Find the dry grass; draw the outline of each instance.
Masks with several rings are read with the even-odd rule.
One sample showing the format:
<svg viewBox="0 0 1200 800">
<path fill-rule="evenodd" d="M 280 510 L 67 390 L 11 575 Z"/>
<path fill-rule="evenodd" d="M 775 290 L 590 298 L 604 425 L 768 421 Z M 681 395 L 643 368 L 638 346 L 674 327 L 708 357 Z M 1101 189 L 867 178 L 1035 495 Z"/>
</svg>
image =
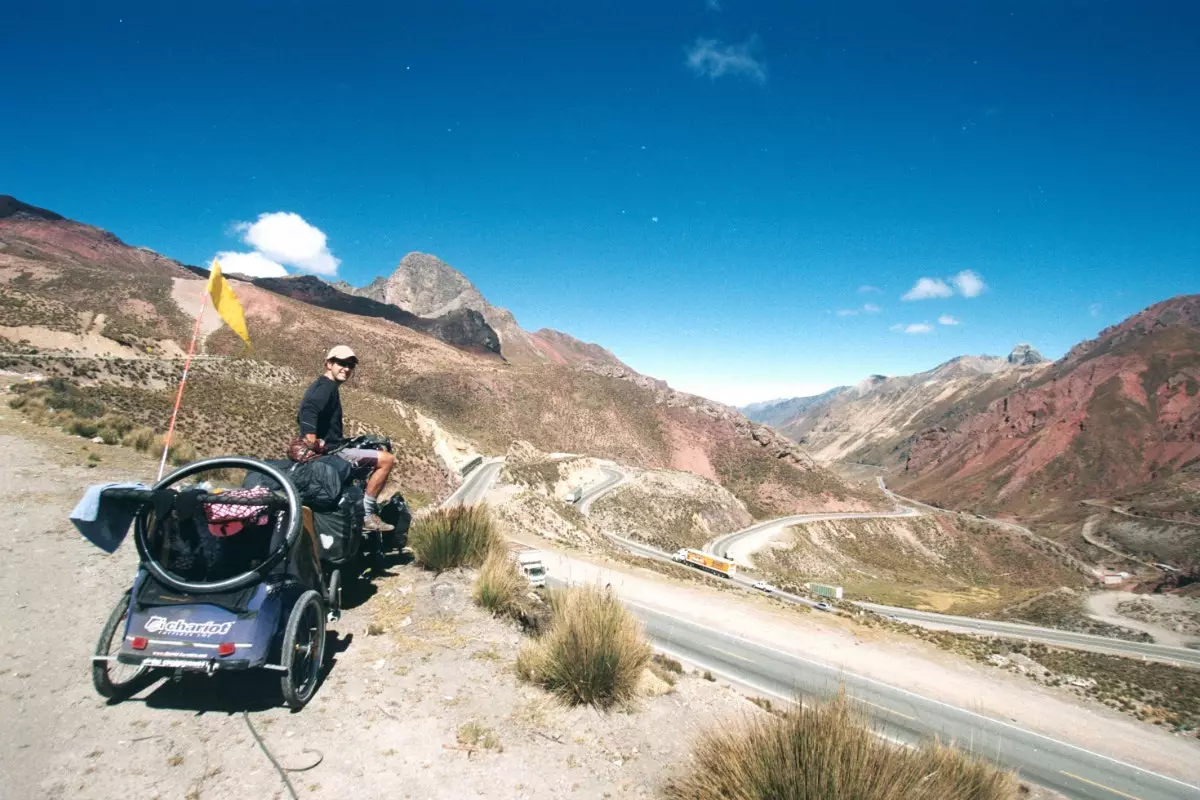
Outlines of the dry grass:
<svg viewBox="0 0 1200 800">
<path fill-rule="evenodd" d="M 629 702 L 635 696 L 642 672 L 650 659 L 651 651 L 644 639 L 641 626 L 615 597 L 593 587 L 574 587 L 550 594 L 553 617 L 546 634 L 522 648 L 517 661 L 518 675 L 551 691 L 570 705 L 589 704 L 602 709 Z"/>
<path fill-rule="evenodd" d="M 827 704 L 799 707 L 777 715 L 757 715 L 738 726 L 713 730 L 704 735 L 695 751 L 695 763 L 685 775 L 668 783 L 664 795 L 681 800 L 715 800 L 734 797 L 745 800 L 960 800 L 1008 800 L 1019 796 L 1015 775 L 1001 771 L 981 758 L 935 742 L 914 750 L 898 747 L 876 737 L 863 715 L 842 696 Z"/>
<path fill-rule="evenodd" d="M 493 523 L 485 504 L 468 507 L 460 506 L 435 510 L 414 521 L 408 533 L 408 542 L 418 563 L 425 568 L 439 573 L 453 568 L 482 566 L 492 550 L 503 550 L 504 544 Z"/>
<path fill-rule="evenodd" d="M 495 615 L 519 618 L 524 614 L 523 600 L 529 589 L 528 581 L 518 568 L 505 547 L 501 546 L 491 550 L 485 559 L 475 584 L 473 597 L 476 604 L 486 609 Z"/>
</svg>

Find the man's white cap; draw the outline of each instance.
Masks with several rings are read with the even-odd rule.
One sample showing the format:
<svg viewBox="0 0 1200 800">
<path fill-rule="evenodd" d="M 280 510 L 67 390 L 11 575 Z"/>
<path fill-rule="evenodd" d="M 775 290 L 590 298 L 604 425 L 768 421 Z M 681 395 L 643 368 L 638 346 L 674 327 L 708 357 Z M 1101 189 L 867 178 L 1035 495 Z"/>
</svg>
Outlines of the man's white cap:
<svg viewBox="0 0 1200 800">
<path fill-rule="evenodd" d="M 335 359 L 342 360 L 353 360 L 357 361 L 357 357 L 350 347 L 343 345 L 339 345 L 332 348 L 327 354 L 326 361 Z"/>
</svg>

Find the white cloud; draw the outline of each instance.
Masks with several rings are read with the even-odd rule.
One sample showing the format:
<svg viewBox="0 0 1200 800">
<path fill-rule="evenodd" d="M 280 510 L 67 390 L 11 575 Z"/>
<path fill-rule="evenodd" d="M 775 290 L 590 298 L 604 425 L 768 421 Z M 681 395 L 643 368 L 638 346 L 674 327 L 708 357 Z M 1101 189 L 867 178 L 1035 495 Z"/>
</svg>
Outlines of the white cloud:
<svg viewBox="0 0 1200 800">
<path fill-rule="evenodd" d="M 340 262 L 328 249 L 326 235 L 297 214 L 289 212 L 262 213 L 255 223 L 239 223 L 237 229 L 245 234 L 243 239 L 267 258 L 279 264 L 285 264 L 305 272 L 329 276 L 335 275 Z"/>
<path fill-rule="evenodd" d="M 765 64 L 754 56 L 753 52 L 758 49 L 758 37 L 753 37 L 740 44 L 725 44 L 718 40 L 700 38 L 688 49 L 686 63 L 696 74 L 714 79 L 727 75 L 747 77 L 760 83 L 765 82 L 767 75 Z"/>
<path fill-rule="evenodd" d="M 921 277 L 909 291 L 902 296 L 902 300 L 907 301 L 924 299 L 949 297 L 953 295 L 953 290 L 941 279 Z"/>
<path fill-rule="evenodd" d="M 902 332 L 908 334 L 922 334 L 932 332 L 933 327 L 926 323 L 915 323 L 911 324 L 898 324 L 891 326 L 891 331 Z"/>
<path fill-rule="evenodd" d="M 719 0 L 706 0 L 706 6 L 708 10 L 715 11 L 721 11 L 721 6 Z"/>
<path fill-rule="evenodd" d="M 1089 314 L 1093 317 L 1098 317 L 1103 306 L 1099 303 L 1091 303 L 1088 308 Z"/>
<path fill-rule="evenodd" d="M 863 293 L 879 293 L 882 291 L 879 288 L 871 285 L 863 285 L 859 287 L 858 292 Z"/>
<path fill-rule="evenodd" d="M 951 279 L 954 285 L 962 296 L 969 298 L 976 297 L 986 290 L 987 286 L 979 275 L 971 270 L 965 270 L 960 272 Z"/>
<path fill-rule="evenodd" d="M 938 324 L 948 326 L 952 326 L 960 324 L 958 320 L 950 315 L 944 314 L 938 317 Z"/>
<path fill-rule="evenodd" d="M 854 316 L 858 314 L 858 310 L 845 309 L 841 309 L 836 312 L 837 316 L 845 317 L 848 316 Z"/>
<path fill-rule="evenodd" d="M 252 278 L 267 277 L 280 277 L 288 275 L 286 269 L 280 264 L 257 252 L 246 253 L 226 251 L 218 253 L 216 257 L 220 264 L 222 272 L 228 274 L 239 274 L 243 276 Z"/>
<path fill-rule="evenodd" d="M 879 306 L 871 303 L 866 303 L 862 308 L 863 313 L 877 313 L 881 310 Z"/>
</svg>

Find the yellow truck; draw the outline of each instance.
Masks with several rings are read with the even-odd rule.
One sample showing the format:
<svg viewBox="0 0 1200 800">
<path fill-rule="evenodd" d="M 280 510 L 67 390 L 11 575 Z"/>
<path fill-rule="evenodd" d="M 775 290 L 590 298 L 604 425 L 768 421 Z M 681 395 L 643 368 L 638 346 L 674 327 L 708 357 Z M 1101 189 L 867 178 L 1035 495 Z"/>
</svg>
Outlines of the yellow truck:
<svg viewBox="0 0 1200 800">
<path fill-rule="evenodd" d="M 711 572 L 726 578 L 732 578 L 735 572 L 735 562 L 699 550 L 688 548 L 684 548 L 677 551 L 673 556 L 674 561 L 690 565 L 705 571 Z"/>
</svg>

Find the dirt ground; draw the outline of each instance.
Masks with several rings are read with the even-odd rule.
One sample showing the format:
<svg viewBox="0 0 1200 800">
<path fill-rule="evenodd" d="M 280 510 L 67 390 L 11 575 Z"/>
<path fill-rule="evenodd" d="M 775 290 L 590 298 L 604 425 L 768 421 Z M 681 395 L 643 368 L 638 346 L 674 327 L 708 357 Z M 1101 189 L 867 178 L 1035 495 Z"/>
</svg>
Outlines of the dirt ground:
<svg viewBox="0 0 1200 800">
<path fill-rule="evenodd" d="M 728 688 L 691 675 L 665 695 L 642 698 L 635 710 L 609 713 L 559 707 L 540 690 L 518 683 L 511 666 L 523 637 L 516 628 L 487 616 L 472 605 L 468 575 L 433 576 L 407 564 L 392 564 L 331 629 L 333 665 L 312 703 L 298 714 L 278 705 L 278 682 L 267 672 L 159 682 L 125 703 L 109 705 L 93 691 L 88 674 L 92 647 L 113 604 L 131 581 L 137 557 L 130 542 L 109 557 L 77 535 L 66 517 L 88 483 L 152 476 L 152 462 L 128 449 L 94 444 L 22 423 L 19 414 L 0 405 L 0 501 L 7 510 L 9 533 L 0 543 L 0 601 L 11 615 L 0 636 L 0 768 L 3 798 L 287 798 L 282 780 L 250 733 L 244 711 L 283 768 L 308 770 L 288 773 L 299 796 L 307 798 L 465 798 L 639 797 L 654 795 L 672 770 L 686 762 L 689 743 L 702 728 L 760 711 Z M 480 740 L 471 753 L 460 740 Z"/>
</svg>

